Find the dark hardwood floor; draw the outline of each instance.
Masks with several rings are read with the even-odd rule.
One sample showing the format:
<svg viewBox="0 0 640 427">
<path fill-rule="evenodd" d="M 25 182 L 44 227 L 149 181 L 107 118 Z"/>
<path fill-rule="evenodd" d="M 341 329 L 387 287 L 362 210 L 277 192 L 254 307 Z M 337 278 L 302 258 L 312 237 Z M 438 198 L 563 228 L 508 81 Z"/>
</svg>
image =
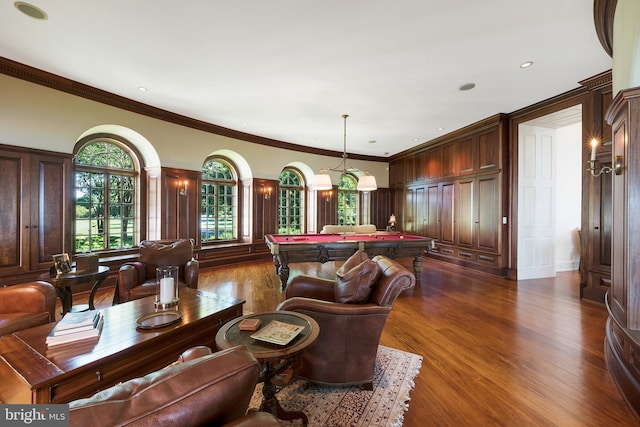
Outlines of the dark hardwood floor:
<svg viewBox="0 0 640 427">
<path fill-rule="evenodd" d="M 404 293 L 395 304 L 384 330 L 381 344 L 422 355 L 424 362 L 415 382 L 404 426 L 635 426 L 640 425 L 626 405 L 607 372 L 603 353 L 606 313 L 604 305 L 580 300 L 578 273 L 559 273 L 556 279 L 509 281 L 436 261 L 425 260 L 421 281 L 415 288 Z M 201 270 L 199 288 L 247 300 L 244 310 L 254 312 L 272 310 L 284 297 L 270 261 Z M 291 277 L 302 273 L 333 278 L 337 264 L 302 263 L 291 265 Z M 110 306 L 113 289 L 100 290 L 96 299 L 97 307 Z M 399 260 L 409 269 L 412 260 Z M 76 295 L 77 304 L 87 296 Z"/>
</svg>

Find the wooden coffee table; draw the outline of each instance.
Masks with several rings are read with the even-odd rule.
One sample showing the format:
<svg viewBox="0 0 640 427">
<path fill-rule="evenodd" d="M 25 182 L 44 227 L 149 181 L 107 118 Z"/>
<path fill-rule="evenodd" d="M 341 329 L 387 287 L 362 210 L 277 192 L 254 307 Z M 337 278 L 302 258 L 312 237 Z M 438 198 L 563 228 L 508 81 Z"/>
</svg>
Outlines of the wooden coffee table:
<svg viewBox="0 0 640 427">
<path fill-rule="evenodd" d="M 96 392 L 123 381 L 150 373 L 174 362 L 183 351 L 195 345 L 205 345 L 215 349 L 214 337 L 222 324 L 242 315 L 243 300 L 217 296 L 211 293 L 187 288 L 180 290 L 180 301 L 177 308 L 183 315 L 178 322 L 156 329 L 138 329 L 136 319 L 153 312 L 155 295 L 99 310 L 104 314 L 104 326 L 98 343 L 88 349 L 82 345 L 63 352 L 48 352 L 45 339 L 55 324 L 51 323 L 0 337 L 0 403 L 40 404 L 55 403 L 67 403 L 76 399 L 90 396 Z"/>
<path fill-rule="evenodd" d="M 228 322 L 216 333 L 216 343 L 219 349 L 225 349 L 239 345 L 246 345 L 262 366 L 263 396 L 260 411 L 270 412 L 278 418 L 284 420 L 301 419 L 305 427 L 309 423 L 305 413 L 285 411 L 276 398 L 276 386 L 288 383 L 295 374 L 295 369 L 304 351 L 317 339 L 319 332 L 319 325 L 314 319 L 304 314 L 290 311 L 275 311 L 248 315 Z M 265 327 L 273 320 L 303 326 L 304 328 L 294 339 L 285 345 L 273 344 L 250 338 L 255 331 L 241 331 L 238 326 L 243 319 L 261 319 L 261 328 Z"/>
</svg>

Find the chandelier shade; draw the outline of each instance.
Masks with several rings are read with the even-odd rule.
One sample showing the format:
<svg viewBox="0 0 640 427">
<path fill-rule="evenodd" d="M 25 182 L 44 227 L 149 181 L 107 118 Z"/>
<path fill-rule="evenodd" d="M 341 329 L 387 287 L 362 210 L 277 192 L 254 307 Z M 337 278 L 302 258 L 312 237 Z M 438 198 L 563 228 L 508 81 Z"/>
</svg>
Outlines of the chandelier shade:
<svg viewBox="0 0 640 427">
<path fill-rule="evenodd" d="M 312 183 L 312 188 L 317 191 L 330 190 L 332 189 L 332 184 L 330 176 L 322 171 L 314 176 Z"/>
<path fill-rule="evenodd" d="M 361 171 L 356 168 L 347 168 L 346 135 L 346 120 L 349 116 L 345 114 L 342 116 L 344 120 L 344 138 L 342 160 L 340 164 L 334 168 L 321 169 L 319 174 L 314 175 L 311 187 L 317 191 L 329 190 L 332 189 L 332 184 L 331 179 L 327 172 L 329 171 L 340 172 L 340 176 L 345 175 L 350 172 L 356 173 Z M 377 189 L 377 184 L 374 176 L 365 171 L 363 176 L 358 177 L 357 190 L 364 192 L 373 191 Z"/>
</svg>

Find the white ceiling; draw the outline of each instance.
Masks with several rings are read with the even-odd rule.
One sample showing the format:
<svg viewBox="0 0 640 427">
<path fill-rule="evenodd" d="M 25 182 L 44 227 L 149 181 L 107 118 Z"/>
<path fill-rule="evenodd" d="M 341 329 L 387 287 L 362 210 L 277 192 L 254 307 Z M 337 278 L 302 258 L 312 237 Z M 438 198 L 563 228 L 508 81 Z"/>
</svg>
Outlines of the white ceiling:
<svg viewBox="0 0 640 427">
<path fill-rule="evenodd" d="M 47 21 L 34 20 L 15 9 L 13 0 L 0 0 L 0 56 L 141 102 L 221 126 L 290 143 L 343 151 L 343 114 L 350 114 L 347 124 L 348 152 L 376 156 L 392 155 L 500 112 L 509 113 L 580 86 L 577 82 L 612 68 L 610 59 L 598 42 L 593 21 L 593 2 L 589 0 L 322 0 L 250 0 L 238 1 L 188 0 L 30 1 L 49 15 Z M 457 87 L 470 82 L 477 84 L 474 90 L 460 92 Z M 521 70 L 519 64 L 533 60 L 534 66 Z"/>
</svg>

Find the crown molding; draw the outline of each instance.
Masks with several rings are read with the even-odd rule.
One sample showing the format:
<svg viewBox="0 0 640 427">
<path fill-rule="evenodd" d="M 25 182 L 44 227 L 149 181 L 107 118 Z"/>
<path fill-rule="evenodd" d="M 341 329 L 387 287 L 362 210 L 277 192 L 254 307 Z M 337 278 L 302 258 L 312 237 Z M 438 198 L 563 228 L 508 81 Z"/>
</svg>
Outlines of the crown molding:
<svg viewBox="0 0 640 427">
<path fill-rule="evenodd" d="M 299 145 L 243 132 L 209 123 L 136 101 L 87 85 L 9 59 L 4 57 L 0 57 L 0 73 L 9 76 L 97 102 L 153 118 L 198 130 L 235 139 L 272 147 L 319 155 L 342 158 L 343 153 L 341 152 Z M 349 159 L 384 162 L 388 161 L 386 157 L 369 156 L 349 153 Z"/>
</svg>

